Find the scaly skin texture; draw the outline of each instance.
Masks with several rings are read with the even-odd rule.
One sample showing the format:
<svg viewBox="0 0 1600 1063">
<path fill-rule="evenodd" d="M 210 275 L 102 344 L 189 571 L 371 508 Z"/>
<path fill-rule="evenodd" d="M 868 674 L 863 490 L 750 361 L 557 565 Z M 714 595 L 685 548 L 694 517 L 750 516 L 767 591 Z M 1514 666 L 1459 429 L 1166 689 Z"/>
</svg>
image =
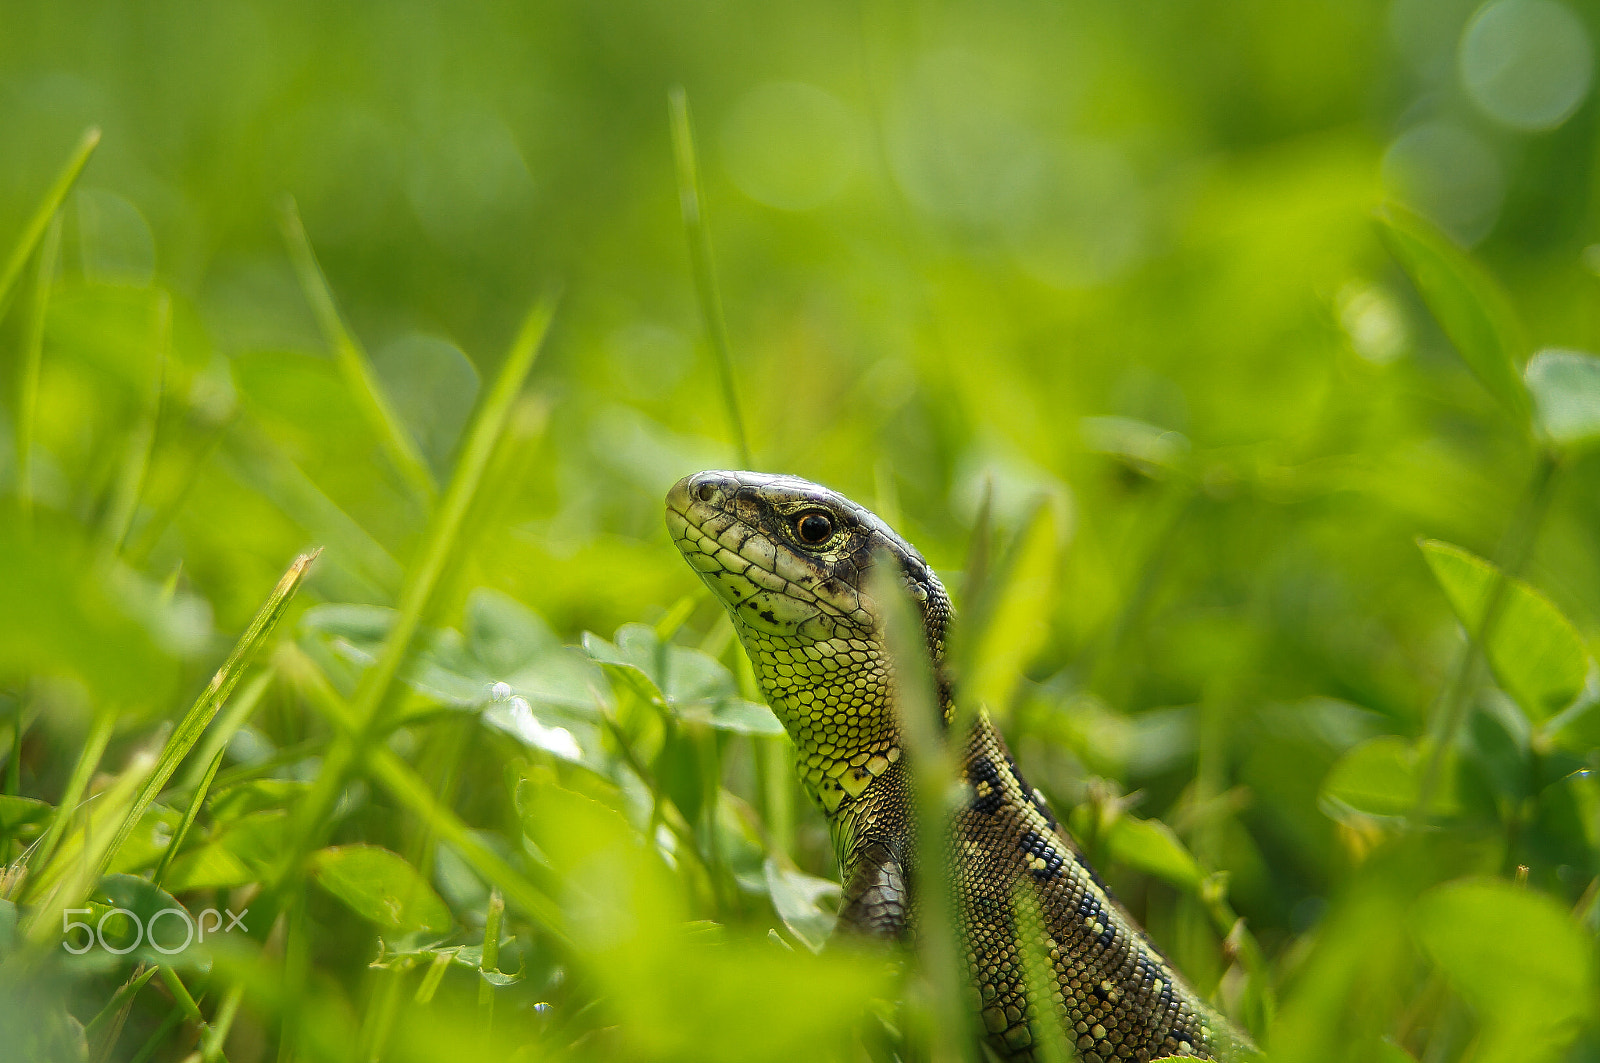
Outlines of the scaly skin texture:
<svg viewBox="0 0 1600 1063">
<path fill-rule="evenodd" d="M 922 557 L 872 513 L 827 489 L 799 478 L 744 472 L 702 472 L 679 481 L 668 494 L 666 519 L 676 545 L 729 611 L 761 686 L 796 745 L 802 782 L 827 815 L 842 870 L 841 932 L 892 939 L 906 937 L 915 927 L 916 859 L 911 797 L 893 699 L 893 678 L 879 614 L 866 589 L 873 564 L 892 562 L 921 613 L 946 722 L 954 705 L 943 665 L 945 634 L 951 615 L 948 595 Z M 1026 785 L 999 732 L 982 713 L 962 746 L 961 771 L 970 796 L 951 822 L 952 880 L 977 1013 L 992 1048 L 1005 1059 L 1033 1060 L 1036 1022 L 1059 1021 L 1083 1063 L 1187 1057 L 1231 1059 L 1248 1044 L 1186 984 L 1099 880 L 1038 792 Z M 1054 992 L 1048 1002 L 1029 999 L 1022 948 L 1028 939 L 1053 968 Z M 1015 906 L 1021 890 L 1034 904 Z"/>
</svg>

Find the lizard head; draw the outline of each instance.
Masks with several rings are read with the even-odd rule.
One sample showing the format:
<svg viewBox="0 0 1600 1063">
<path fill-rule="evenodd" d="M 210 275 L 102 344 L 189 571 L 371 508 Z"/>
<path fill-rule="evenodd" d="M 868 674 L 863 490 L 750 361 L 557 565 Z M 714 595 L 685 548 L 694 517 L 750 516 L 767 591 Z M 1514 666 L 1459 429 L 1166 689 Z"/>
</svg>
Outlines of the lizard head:
<svg viewBox="0 0 1600 1063">
<path fill-rule="evenodd" d="M 882 613 L 871 592 L 873 571 L 888 564 L 920 609 L 930 655 L 938 674 L 951 607 L 945 590 L 923 558 L 874 514 L 833 491 L 796 477 L 710 470 L 681 479 L 667 495 L 666 520 L 676 546 L 727 609 L 768 700 L 794 740 L 808 785 L 829 815 L 856 798 L 899 757 L 898 726 L 893 710 L 893 667 L 884 643 Z M 940 680 L 941 702 L 948 702 L 948 684 Z"/>
<path fill-rule="evenodd" d="M 840 638 L 877 641 L 882 621 L 868 586 L 873 567 L 884 562 L 894 565 L 912 599 L 918 604 L 936 660 L 950 612 L 946 591 L 922 556 L 872 512 L 827 488 L 793 476 L 708 470 L 681 479 L 667 495 L 666 521 L 676 545 L 731 614 L 739 631 L 812 641 Z"/>
</svg>

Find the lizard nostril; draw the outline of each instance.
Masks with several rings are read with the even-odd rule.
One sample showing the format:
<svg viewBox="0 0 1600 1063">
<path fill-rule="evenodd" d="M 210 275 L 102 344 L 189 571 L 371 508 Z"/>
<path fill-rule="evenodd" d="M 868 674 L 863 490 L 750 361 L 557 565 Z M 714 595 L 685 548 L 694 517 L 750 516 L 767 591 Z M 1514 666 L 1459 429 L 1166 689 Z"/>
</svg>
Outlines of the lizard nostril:
<svg viewBox="0 0 1600 1063">
<path fill-rule="evenodd" d="M 716 489 L 713 483 L 707 481 L 701 483 L 696 489 L 695 493 L 699 500 L 707 503 L 712 502 L 716 494 Z"/>
</svg>

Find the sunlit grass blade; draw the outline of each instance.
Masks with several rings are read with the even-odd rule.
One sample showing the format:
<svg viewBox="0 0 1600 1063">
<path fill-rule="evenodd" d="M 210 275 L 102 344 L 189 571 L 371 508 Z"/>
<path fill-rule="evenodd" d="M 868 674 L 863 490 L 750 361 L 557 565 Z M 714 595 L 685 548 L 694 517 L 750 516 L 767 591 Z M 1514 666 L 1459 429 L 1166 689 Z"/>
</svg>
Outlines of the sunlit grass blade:
<svg viewBox="0 0 1600 1063">
<path fill-rule="evenodd" d="M 974 1043 L 967 1017 L 964 960 L 956 922 L 950 866 L 949 825 L 952 793 L 959 777 L 953 751 L 943 732 L 926 637 L 899 576 L 898 564 L 889 556 L 879 555 L 873 565 L 869 592 L 883 614 L 885 640 L 893 666 L 895 704 L 911 771 L 917 826 L 918 909 L 921 970 L 928 992 L 921 1021 L 925 1024 L 927 1058 L 933 1063 L 954 1063 L 971 1060 Z"/>
<path fill-rule="evenodd" d="M 437 493 L 437 484 L 416 442 L 395 411 L 374 372 L 367 355 L 341 319 L 330 288 L 318 262 L 293 198 L 285 197 L 281 210 L 281 221 L 290 256 L 319 325 L 334 354 L 335 361 L 351 395 L 399 472 L 429 502 Z"/>
<path fill-rule="evenodd" d="M 370 984 L 361 1024 L 361 1039 L 358 1051 L 362 1058 L 377 1059 L 384 1057 L 404 1000 L 408 971 L 397 968 L 371 970 Z M 450 808 L 461 780 L 461 759 L 477 722 L 468 716 L 446 721 L 429 730 L 436 734 L 443 731 L 442 740 L 428 742 L 431 753 L 427 780 L 441 807 Z M 402 910 L 419 903 L 436 867 L 437 837 L 426 827 L 414 831 L 402 859 L 418 872 L 406 888 L 407 896 L 401 900 Z M 508 431 L 506 441 L 514 434 Z"/>
<path fill-rule="evenodd" d="M 58 259 L 62 225 L 60 215 L 56 213 L 50 222 L 42 242 L 33 297 L 29 305 L 20 375 L 17 386 L 17 417 L 15 427 L 15 440 L 17 471 L 17 497 L 24 517 L 31 515 L 33 504 L 33 449 L 46 317 Z"/>
<path fill-rule="evenodd" d="M 669 112 L 680 205 L 687 232 L 692 269 L 703 325 L 716 362 L 724 405 L 741 467 L 747 469 L 755 468 L 737 392 L 732 356 L 715 272 L 709 231 L 705 222 L 697 159 L 686 93 L 682 86 L 674 86 L 669 92 Z"/>
<path fill-rule="evenodd" d="M 516 521 L 512 513 L 527 484 L 539 475 L 536 465 L 541 456 L 540 441 L 548 424 L 549 400 L 535 392 L 522 394 L 514 403 L 482 474 L 475 496 L 464 517 L 463 529 L 451 556 L 460 559 L 471 558 L 495 550 L 494 537 L 506 535 Z"/>
<path fill-rule="evenodd" d="M 144 813 L 188 754 L 232 692 L 259 649 L 271 635 L 318 553 L 313 552 L 297 558 L 280 579 L 222 665 L 171 734 L 157 759 L 154 770 L 146 781 L 98 866 L 97 878 L 127 839 Z"/>
<path fill-rule="evenodd" d="M 100 140 L 101 132 L 98 127 L 90 127 L 84 132 L 70 157 L 24 227 L 21 235 L 0 271 L 0 316 L 3 316 L 16 283 L 26 263 L 68 194 Z"/>
<path fill-rule="evenodd" d="M 794 780 L 795 755 L 792 744 L 786 735 L 751 737 L 766 840 L 769 851 L 774 855 L 787 859 L 794 848 L 795 823 Z"/>
<path fill-rule="evenodd" d="M 275 988 L 287 998 L 280 1004 L 279 1063 L 290 1063 L 297 1058 L 302 1042 L 306 1005 L 303 995 L 307 984 L 314 975 L 311 957 L 305 894 L 301 893 L 290 898 L 277 922 L 282 932 L 282 973 Z M 260 992 L 258 987 L 253 995 L 259 1005 Z"/>
<path fill-rule="evenodd" d="M 434 956 L 413 997 L 415 1004 L 426 1005 L 431 1002 L 445 973 L 453 962 L 449 953 L 440 952 Z"/>
</svg>

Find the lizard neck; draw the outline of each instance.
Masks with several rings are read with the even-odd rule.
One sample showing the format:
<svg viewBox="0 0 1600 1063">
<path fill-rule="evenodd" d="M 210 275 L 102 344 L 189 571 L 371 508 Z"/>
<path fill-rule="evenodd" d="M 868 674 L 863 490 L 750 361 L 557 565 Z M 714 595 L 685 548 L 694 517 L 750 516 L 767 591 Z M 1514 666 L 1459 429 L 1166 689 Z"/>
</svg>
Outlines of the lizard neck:
<svg viewBox="0 0 1600 1063">
<path fill-rule="evenodd" d="M 880 639 L 848 636 L 811 640 L 769 635 L 743 627 L 739 633 L 767 699 L 797 747 L 798 770 L 805 786 L 832 821 L 847 806 L 861 802 L 866 793 L 902 756 L 899 731 L 892 704 L 892 681 L 885 648 Z"/>
</svg>

